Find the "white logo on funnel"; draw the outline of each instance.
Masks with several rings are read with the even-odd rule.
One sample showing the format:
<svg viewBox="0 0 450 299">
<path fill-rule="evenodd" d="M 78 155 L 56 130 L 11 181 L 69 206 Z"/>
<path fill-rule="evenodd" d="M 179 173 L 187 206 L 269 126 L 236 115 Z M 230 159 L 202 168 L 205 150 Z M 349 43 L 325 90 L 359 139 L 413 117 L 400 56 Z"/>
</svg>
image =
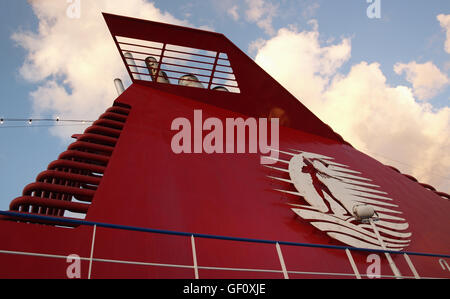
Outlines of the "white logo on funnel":
<svg viewBox="0 0 450 299">
<path fill-rule="evenodd" d="M 351 169 L 346 165 L 335 162 L 333 158 L 318 154 L 293 150 L 294 152 L 279 151 L 292 157 L 289 161 L 278 159 L 276 160 L 288 165 L 287 168 L 265 166 L 275 170 L 288 173 L 290 179 L 272 176 L 270 178 L 290 183 L 294 186 L 297 192 L 277 189 L 275 190 L 297 196 L 299 196 L 299 204 L 290 204 L 292 211 L 302 218 L 309 221 L 315 227 L 325 232 L 331 237 L 351 246 L 372 249 L 383 249 L 377 234 L 380 236 L 387 250 L 399 251 L 409 245 L 411 233 L 406 231 L 409 226 L 405 219 L 400 217 L 401 212 L 391 198 L 387 197 L 387 193 L 379 190 L 379 186 L 371 183 L 370 179 L 366 178 L 359 172 Z M 357 217 L 359 211 L 366 213 L 371 210 L 377 216 L 371 219 L 377 220 L 376 224 L 378 232 L 374 231 L 373 226 L 369 223 Z M 364 210 L 360 207 L 368 207 Z"/>
</svg>

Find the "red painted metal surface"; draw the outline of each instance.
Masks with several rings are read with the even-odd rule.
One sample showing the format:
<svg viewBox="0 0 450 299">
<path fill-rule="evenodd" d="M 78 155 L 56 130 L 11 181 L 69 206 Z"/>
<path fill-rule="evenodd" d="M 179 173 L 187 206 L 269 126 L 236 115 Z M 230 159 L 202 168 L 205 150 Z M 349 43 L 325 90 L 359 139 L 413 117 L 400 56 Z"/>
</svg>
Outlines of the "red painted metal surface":
<svg viewBox="0 0 450 299">
<path fill-rule="evenodd" d="M 23 196 L 11 202 L 11 210 L 49 215 L 62 216 L 64 211 L 87 213 L 85 220 L 140 227 L 237 237 L 332 245 L 343 245 L 295 215 L 287 204 L 296 200 L 293 196 L 273 190 L 293 188 L 287 183 L 268 179 L 273 170 L 261 166 L 259 154 L 175 154 L 171 149 L 171 140 L 175 132 L 170 130 L 172 121 L 181 116 L 193 121 L 194 109 L 202 109 L 204 119 L 214 117 L 221 119 L 243 117 L 267 117 L 276 106 L 284 110 L 288 119 L 280 129 L 280 149 L 294 149 L 326 155 L 359 171 L 389 194 L 401 208 L 412 235 L 408 251 L 446 254 L 450 252 L 449 202 L 441 194 L 423 186 L 395 170 L 356 150 L 330 129 L 222 35 L 214 33 L 110 15 L 104 15 L 113 37 L 121 36 L 219 52 L 227 54 L 239 85 L 240 93 L 230 93 L 137 80 L 116 100 L 113 107 L 109 109 L 54 162 L 38 176 L 37 182 L 25 187 Z M 0 223 L 0 277 L 67 277 L 66 270 L 70 264 L 63 258 L 73 253 L 81 256 L 81 278 L 194 278 L 197 271 L 199 278 L 284 278 L 275 245 L 195 238 L 195 252 L 191 240 L 186 237 L 82 226 L 72 228 L 23 221 L 16 222 L 5 216 Z M 354 272 L 344 251 L 323 248 L 319 249 L 282 245 L 281 249 L 290 278 L 354 277 Z M 450 271 L 443 270 L 438 257 L 410 256 L 411 260 L 421 277 L 450 277 Z M 368 253 L 352 252 L 359 273 L 366 274 Z M 413 273 L 402 255 L 392 255 L 402 275 L 413 277 Z M 380 255 L 382 275 L 394 276 L 385 257 Z M 23 252 L 55 255 L 56 257 L 23 255 Z"/>
</svg>

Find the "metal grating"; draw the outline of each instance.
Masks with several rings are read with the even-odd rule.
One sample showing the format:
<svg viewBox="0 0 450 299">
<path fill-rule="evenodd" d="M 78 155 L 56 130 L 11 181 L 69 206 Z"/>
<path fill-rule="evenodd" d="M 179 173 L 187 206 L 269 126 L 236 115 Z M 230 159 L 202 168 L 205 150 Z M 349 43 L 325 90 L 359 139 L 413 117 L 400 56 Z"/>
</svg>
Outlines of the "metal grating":
<svg viewBox="0 0 450 299">
<path fill-rule="evenodd" d="M 115 36 L 117 43 L 126 63 L 128 69 L 134 80 L 138 80 L 168 84 L 189 86 L 221 91 L 227 91 L 235 93 L 240 93 L 240 89 L 227 54 L 222 52 L 209 51 L 165 43 L 156 42 L 125 37 L 119 36 Z"/>
<path fill-rule="evenodd" d="M 28 185 L 24 188 L 22 196 L 13 200 L 10 205 L 10 210 L 26 213 L 63 217 L 66 211 L 71 212 L 71 216 L 78 216 L 75 218 L 85 218 L 107 166 L 111 155 L 118 140 L 131 108 L 127 105 L 117 103 L 102 114 L 98 120 L 85 130 L 83 134 L 72 136 L 78 140 L 69 145 L 68 149 L 59 156 L 57 160 L 50 163 L 47 169 L 38 175 L 35 182 Z"/>
</svg>

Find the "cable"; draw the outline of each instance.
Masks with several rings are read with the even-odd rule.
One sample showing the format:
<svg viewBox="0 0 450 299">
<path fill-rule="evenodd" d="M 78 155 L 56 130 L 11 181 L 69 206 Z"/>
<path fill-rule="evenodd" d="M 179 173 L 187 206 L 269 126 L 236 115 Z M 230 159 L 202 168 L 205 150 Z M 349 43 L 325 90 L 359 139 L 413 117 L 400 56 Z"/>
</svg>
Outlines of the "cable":
<svg viewBox="0 0 450 299">
<path fill-rule="evenodd" d="M 55 118 L 0 118 L 0 129 L 13 128 L 28 128 L 41 127 L 74 126 L 72 125 L 32 125 L 33 122 L 54 122 L 59 123 L 63 122 L 70 123 L 79 123 L 74 125 L 85 125 L 89 124 L 93 122 L 92 120 L 70 119 L 61 119 L 58 117 Z M 5 122 L 26 122 L 29 124 L 25 125 L 4 125 Z"/>
<path fill-rule="evenodd" d="M 81 126 L 90 125 L 87 123 L 81 123 L 79 124 L 73 124 L 49 125 L 26 125 L 8 126 L 0 126 L 0 129 L 17 128 L 28 128 L 45 127 L 60 127 L 77 126 Z"/>
<path fill-rule="evenodd" d="M 61 119 L 58 117 L 54 118 L 0 118 L 0 125 L 4 124 L 4 122 L 27 122 L 31 124 L 34 121 L 46 121 L 65 122 L 75 122 L 90 123 L 94 121 L 92 120 L 70 119 Z"/>
</svg>

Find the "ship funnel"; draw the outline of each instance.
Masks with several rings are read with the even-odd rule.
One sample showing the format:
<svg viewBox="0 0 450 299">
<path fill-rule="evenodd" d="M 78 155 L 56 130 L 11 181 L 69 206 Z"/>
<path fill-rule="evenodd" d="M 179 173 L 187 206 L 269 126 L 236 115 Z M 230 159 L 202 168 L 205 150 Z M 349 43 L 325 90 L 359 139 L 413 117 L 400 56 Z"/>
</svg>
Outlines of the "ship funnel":
<svg viewBox="0 0 450 299">
<path fill-rule="evenodd" d="M 178 82 L 179 85 L 184 86 L 195 87 L 200 88 L 204 88 L 203 84 L 201 83 L 195 75 L 189 74 L 181 77 L 180 78 Z"/>
<path fill-rule="evenodd" d="M 135 61 L 132 54 L 129 52 L 125 52 L 124 55 L 125 58 L 127 63 L 130 68 L 131 73 L 132 71 L 132 76 L 137 80 L 141 80 L 140 75 L 139 77 L 138 71 L 136 66 Z"/>
<path fill-rule="evenodd" d="M 114 78 L 114 82 L 116 90 L 118 94 L 119 97 L 124 91 L 125 90 L 121 79 L 116 78 L 115 80 Z"/>
<path fill-rule="evenodd" d="M 145 63 L 150 74 L 153 82 L 164 83 L 170 84 L 170 82 L 166 73 L 165 71 L 159 70 L 159 74 L 157 75 L 158 71 L 159 64 L 156 58 L 150 56 L 145 59 Z M 157 80 L 155 76 L 158 76 Z"/>
</svg>

